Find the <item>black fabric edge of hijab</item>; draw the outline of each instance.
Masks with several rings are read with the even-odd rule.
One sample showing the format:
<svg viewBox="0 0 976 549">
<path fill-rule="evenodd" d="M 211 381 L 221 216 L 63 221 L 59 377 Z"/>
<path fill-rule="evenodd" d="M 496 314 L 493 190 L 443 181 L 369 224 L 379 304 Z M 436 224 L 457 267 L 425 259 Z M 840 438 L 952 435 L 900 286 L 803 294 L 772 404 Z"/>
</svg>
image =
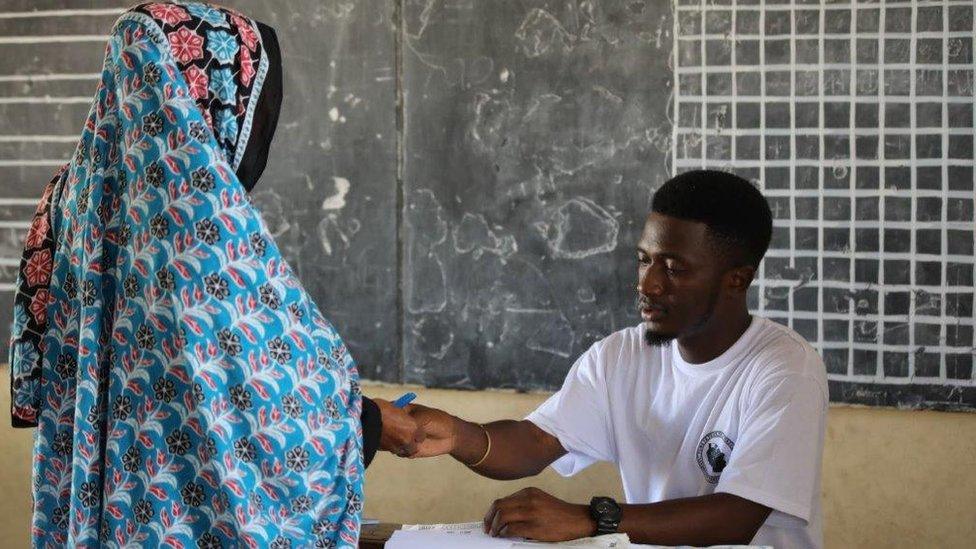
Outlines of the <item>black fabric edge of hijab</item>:
<svg viewBox="0 0 976 549">
<path fill-rule="evenodd" d="M 272 141 L 274 136 L 280 112 L 283 93 L 281 52 L 275 31 L 269 26 L 256 21 L 264 51 L 268 59 L 268 71 L 253 113 L 251 131 L 246 148 L 236 171 L 238 177 L 247 192 L 251 191 L 261 176 L 266 166 Z"/>
</svg>

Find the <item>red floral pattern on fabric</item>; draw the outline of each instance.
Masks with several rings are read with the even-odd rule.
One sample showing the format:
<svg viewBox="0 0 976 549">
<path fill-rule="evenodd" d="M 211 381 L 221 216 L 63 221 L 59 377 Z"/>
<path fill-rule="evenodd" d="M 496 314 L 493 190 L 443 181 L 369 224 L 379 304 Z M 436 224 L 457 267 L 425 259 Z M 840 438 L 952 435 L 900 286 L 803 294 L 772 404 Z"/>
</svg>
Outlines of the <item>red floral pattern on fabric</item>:
<svg viewBox="0 0 976 549">
<path fill-rule="evenodd" d="M 169 25 L 174 25 L 181 22 L 190 20 L 191 18 L 185 9 L 174 4 L 154 4 L 147 7 L 153 17 L 164 22 Z"/>
<path fill-rule="evenodd" d="M 41 358 L 43 351 L 42 335 L 46 332 L 47 308 L 50 298 L 49 290 L 53 265 L 54 240 L 49 217 L 54 189 L 66 176 L 67 171 L 63 168 L 47 185 L 36 210 L 26 238 L 21 260 L 15 297 L 15 326 L 11 343 L 13 349 L 15 345 L 22 351 L 17 354 L 17 360 L 11 359 L 11 409 L 12 421 L 15 426 L 36 426 L 40 395 L 36 391 L 42 367 Z"/>
<path fill-rule="evenodd" d="M 191 5 L 189 15 L 186 7 L 167 3 L 150 3 L 138 6 L 133 10 L 153 17 L 167 38 L 180 70 L 189 85 L 189 91 L 203 114 L 208 126 L 231 161 L 237 156 L 238 146 L 246 147 L 246 140 L 241 139 L 242 131 L 246 128 L 245 119 L 250 101 L 257 98 L 259 91 L 254 89 L 263 53 L 260 35 L 254 22 L 232 9 L 215 6 L 206 6 L 215 16 L 208 18 L 199 18 Z M 236 101 L 223 101 L 208 88 L 215 83 L 217 70 L 224 79 L 229 69 L 236 84 Z M 236 41 L 238 53 L 221 61 L 213 53 L 232 46 L 226 43 L 214 44 L 212 40 L 226 40 L 228 35 Z M 235 104 L 236 124 L 227 122 L 226 104 Z M 222 14 L 226 19 L 221 21 L 218 14 Z"/>
<path fill-rule="evenodd" d="M 31 301 L 29 309 L 37 324 L 41 324 L 46 323 L 47 306 L 50 302 L 50 291 L 46 288 L 38 290 Z"/>
<path fill-rule="evenodd" d="M 188 63 L 194 60 L 203 58 L 203 48 L 204 38 L 185 27 L 181 27 L 178 31 L 168 34 L 168 39 L 172 51 L 177 60 L 183 63 Z"/>
<path fill-rule="evenodd" d="M 240 72 L 239 77 L 242 83 L 246 86 L 250 85 L 252 80 L 256 73 L 256 70 L 254 66 L 254 62 L 250 54 L 246 48 L 241 48 L 239 51 Z"/>
<path fill-rule="evenodd" d="M 231 15 L 231 18 L 240 35 L 242 41 L 249 50 L 256 51 L 260 41 L 257 34 L 251 25 L 251 23 L 244 18 L 238 15 Z"/>
<path fill-rule="evenodd" d="M 40 216 L 35 219 L 30 228 L 25 243 L 27 248 L 37 248 L 42 244 L 50 229 L 50 224 L 47 216 Z"/>
<path fill-rule="evenodd" d="M 52 254 L 50 249 L 41 249 L 32 253 L 24 269 L 24 273 L 29 287 L 35 287 L 44 284 L 49 284 L 51 276 L 52 266 Z"/>
<path fill-rule="evenodd" d="M 189 86 L 191 96 L 198 100 L 207 98 L 208 92 L 209 79 L 207 73 L 195 66 L 191 66 L 183 71 Z"/>
<path fill-rule="evenodd" d="M 12 406 L 12 413 L 15 418 L 28 423 L 36 423 L 37 419 L 37 409 L 32 407 L 24 406 L 17 406 L 16 404 Z"/>
</svg>

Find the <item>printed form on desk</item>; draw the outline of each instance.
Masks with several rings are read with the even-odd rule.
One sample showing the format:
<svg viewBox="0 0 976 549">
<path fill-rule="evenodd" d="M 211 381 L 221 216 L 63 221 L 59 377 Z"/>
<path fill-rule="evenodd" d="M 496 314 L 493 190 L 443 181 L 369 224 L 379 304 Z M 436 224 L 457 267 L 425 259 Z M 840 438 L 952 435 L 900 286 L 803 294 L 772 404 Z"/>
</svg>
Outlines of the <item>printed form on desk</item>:
<svg viewBox="0 0 976 549">
<path fill-rule="evenodd" d="M 574 547 L 580 549 L 653 549 L 664 546 L 643 545 L 630 543 L 628 536 L 621 533 L 556 543 L 542 543 L 519 539 L 493 538 L 483 533 L 481 521 L 472 523 L 446 524 L 405 525 L 394 533 L 386 544 L 386 549 L 511 549 L 538 548 L 547 546 L 566 547 Z M 721 546 L 721 549 L 730 549 L 743 546 Z"/>
</svg>

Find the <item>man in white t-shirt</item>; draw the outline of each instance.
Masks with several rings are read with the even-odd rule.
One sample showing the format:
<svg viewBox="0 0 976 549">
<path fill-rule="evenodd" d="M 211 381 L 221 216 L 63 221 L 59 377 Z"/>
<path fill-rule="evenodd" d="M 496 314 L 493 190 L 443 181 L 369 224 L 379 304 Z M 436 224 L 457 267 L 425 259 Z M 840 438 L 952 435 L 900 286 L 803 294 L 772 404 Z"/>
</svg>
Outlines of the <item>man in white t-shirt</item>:
<svg viewBox="0 0 976 549">
<path fill-rule="evenodd" d="M 534 476 L 551 464 L 561 475 L 572 475 L 599 460 L 619 466 L 627 504 L 596 496 L 588 505 L 565 502 L 533 487 L 496 501 L 485 515 L 485 530 L 491 534 L 554 541 L 621 531 L 634 542 L 672 545 L 758 544 L 779 547 L 821 548 L 820 470 L 828 397 L 824 364 L 813 348 L 792 330 L 748 312 L 746 294 L 771 239 L 772 223 L 768 202 L 749 182 L 731 174 L 712 170 L 681 173 L 656 191 L 638 247 L 638 307 L 644 322 L 598 341 L 576 361 L 560 390 L 523 421 L 498 421 L 481 426 L 431 408 L 411 406 L 408 411 L 424 426 L 427 437 L 413 457 L 449 454 L 478 473 L 497 480 Z"/>
</svg>

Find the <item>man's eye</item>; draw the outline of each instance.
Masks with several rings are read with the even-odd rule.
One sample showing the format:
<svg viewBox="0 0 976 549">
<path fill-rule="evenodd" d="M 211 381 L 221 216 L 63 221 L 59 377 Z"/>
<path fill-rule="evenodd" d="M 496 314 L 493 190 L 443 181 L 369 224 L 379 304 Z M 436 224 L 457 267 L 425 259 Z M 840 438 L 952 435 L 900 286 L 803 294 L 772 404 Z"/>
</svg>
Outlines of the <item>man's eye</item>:
<svg viewBox="0 0 976 549">
<path fill-rule="evenodd" d="M 648 258 L 644 256 L 638 256 L 638 262 L 641 264 L 647 264 L 650 262 L 649 258 Z"/>
</svg>

